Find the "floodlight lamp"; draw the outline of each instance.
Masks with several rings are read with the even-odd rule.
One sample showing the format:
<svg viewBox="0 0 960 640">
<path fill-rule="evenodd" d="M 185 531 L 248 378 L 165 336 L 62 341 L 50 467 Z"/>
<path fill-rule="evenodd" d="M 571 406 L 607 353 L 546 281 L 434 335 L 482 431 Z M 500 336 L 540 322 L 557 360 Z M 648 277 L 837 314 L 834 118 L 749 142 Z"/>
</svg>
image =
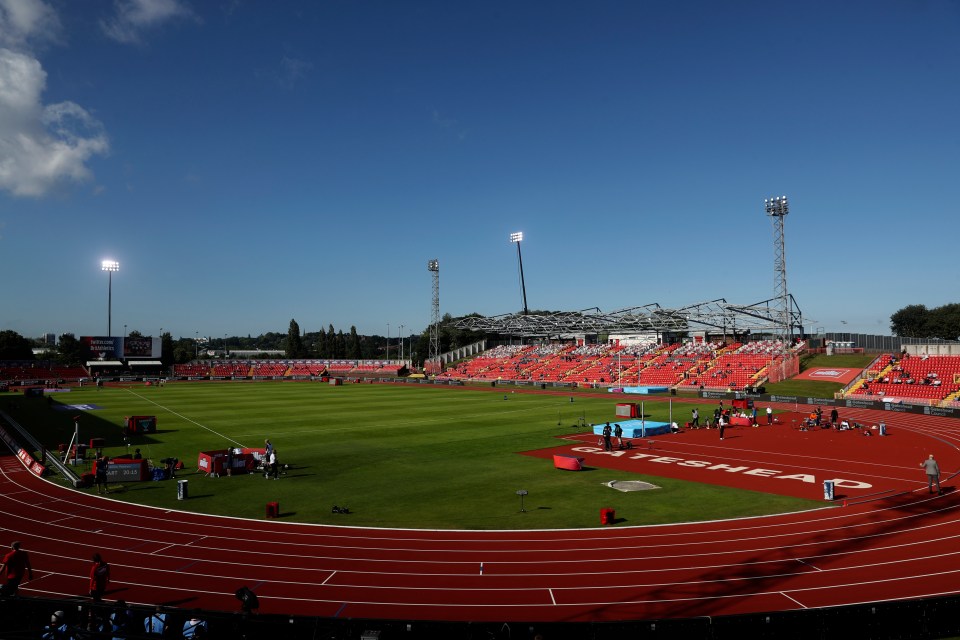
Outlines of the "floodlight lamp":
<svg viewBox="0 0 960 640">
<path fill-rule="evenodd" d="M 515 232 L 510 234 L 510 243 L 520 243 L 523 239 L 523 232 Z"/>
<path fill-rule="evenodd" d="M 111 272 L 119 271 L 119 262 L 112 260 L 102 260 L 102 271 L 106 271 Z"/>
<path fill-rule="evenodd" d="M 428 261 L 428 271 L 435 272 L 439 271 L 439 264 L 437 259 L 433 259 Z"/>
<path fill-rule="evenodd" d="M 789 211 L 788 201 L 786 196 L 776 196 L 764 200 L 765 210 L 767 214 L 779 216 L 786 215 Z"/>
</svg>

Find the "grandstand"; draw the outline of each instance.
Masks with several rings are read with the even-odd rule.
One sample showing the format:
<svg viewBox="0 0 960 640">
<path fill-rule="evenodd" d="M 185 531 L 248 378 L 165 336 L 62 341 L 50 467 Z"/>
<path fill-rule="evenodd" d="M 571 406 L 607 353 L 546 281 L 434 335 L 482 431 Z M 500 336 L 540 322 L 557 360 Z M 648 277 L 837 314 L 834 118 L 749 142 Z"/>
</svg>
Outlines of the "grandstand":
<svg viewBox="0 0 960 640">
<path fill-rule="evenodd" d="M 6 362 L 0 369 L 0 380 L 15 382 L 41 381 L 60 382 L 88 377 L 88 371 L 80 366 L 69 367 L 50 362 Z"/>
<path fill-rule="evenodd" d="M 787 361 L 798 362 L 799 355 L 807 350 L 802 340 L 786 346 L 779 340 L 763 338 L 756 340 L 729 340 L 705 332 L 667 344 L 649 341 L 589 343 L 583 335 L 553 341 L 539 340 L 532 344 L 502 344 L 452 364 L 433 378 L 439 381 L 544 384 L 574 387 L 613 388 L 632 386 L 664 387 L 678 391 L 732 391 L 755 390 L 773 381 L 771 371 L 782 370 Z M 69 384 L 88 378 L 130 381 L 166 376 L 183 380 L 214 379 L 308 379 L 334 377 L 357 379 L 398 379 L 410 374 L 403 362 L 383 360 L 283 360 L 233 359 L 176 364 L 166 370 L 121 366 L 91 371 L 83 367 L 66 367 L 53 362 L 8 362 L 0 366 L 0 382 L 8 386 Z M 883 353 L 837 395 L 861 400 L 940 406 L 960 406 L 960 356 L 923 354 L 912 344 L 912 353 Z"/>
<path fill-rule="evenodd" d="M 172 376 L 176 379 L 218 378 L 243 379 L 300 379 L 330 376 L 335 377 L 377 378 L 398 376 L 405 372 L 404 364 L 393 361 L 335 360 L 282 360 L 274 361 L 252 360 L 223 360 L 210 363 L 200 362 L 177 364 L 172 367 Z"/>
<path fill-rule="evenodd" d="M 960 394 L 960 356 L 919 356 L 884 354 L 876 359 L 865 371 L 863 376 L 846 391 L 847 396 L 886 402 L 906 402 L 916 404 L 938 404 L 955 402 Z"/>
<path fill-rule="evenodd" d="M 664 345 L 649 344 L 638 347 L 614 344 L 572 344 L 558 343 L 534 346 L 498 346 L 468 360 L 455 364 L 436 377 L 441 380 L 478 381 L 523 381 L 561 383 L 579 386 L 663 386 L 680 389 L 740 390 L 763 385 L 766 380 L 764 373 L 771 361 L 782 359 L 782 342 L 763 340 L 746 344 L 693 341 Z M 794 355 L 804 348 L 802 342 L 787 350 L 788 355 Z"/>
</svg>

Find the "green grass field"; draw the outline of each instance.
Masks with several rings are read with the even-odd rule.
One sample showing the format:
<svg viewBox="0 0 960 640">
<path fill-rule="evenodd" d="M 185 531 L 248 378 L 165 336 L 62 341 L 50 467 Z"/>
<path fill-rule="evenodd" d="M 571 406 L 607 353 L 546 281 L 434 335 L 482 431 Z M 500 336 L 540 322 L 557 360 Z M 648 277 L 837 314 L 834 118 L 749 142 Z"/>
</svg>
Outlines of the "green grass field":
<svg viewBox="0 0 960 640">
<path fill-rule="evenodd" d="M 158 433 L 131 439 L 129 451 L 139 446 L 147 459 L 178 457 L 187 465 L 177 478 L 188 480 L 189 499 L 177 501 L 175 480 L 112 485 L 110 498 L 161 507 L 248 518 L 264 518 L 266 502 L 278 501 L 283 520 L 315 523 L 422 528 L 507 529 L 597 527 L 600 507 L 615 508 L 619 524 L 634 525 L 730 518 L 823 507 L 819 502 L 599 469 L 576 473 L 555 470 L 549 461 L 522 455 L 517 452 L 559 446 L 558 435 L 572 432 L 579 418 L 593 424 L 612 419 L 617 398 L 559 395 L 474 388 L 445 388 L 415 385 L 353 384 L 338 387 L 304 382 L 171 383 L 163 387 L 85 388 L 34 400 L 9 393 L 0 404 L 51 450 L 71 439 L 74 415 L 80 415 L 81 441 L 105 436 L 108 456 L 126 454 L 120 426 L 128 415 L 157 415 Z M 260 447 L 268 436 L 289 469 L 279 482 L 254 474 L 215 478 L 196 472 L 197 452 L 234 446 Z M 610 480 L 646 479 L 661 489 L 622 494 L 603 485 Z M 667 421 L 670 409 L 667 399 L 644 401 L 649 419 Z M 56 411 L 56 404 L 93 404 L 103 408 L 89 411 Z M 689 405 L 675 404 L 678 422 L 687 417 Z M 350 515 L 331 514 L 333 504 L 349 507 Z M 517 489 L 528 490 L 522 514 Z"/>
<path fill-rule="evenodd" d="M 766 385 L 766 391 L 771 394 L 800 396 L 824 398 L 833 398 L 835 393 L 839 391 L 845 386 L 841 383 L 807 380 L 791 380 Z M 876 358 L 876 354 L 840 354 L 834 355 L 817 354 L 804 357 L 801 361 L 801 371 L 812 368 L 821 367 L 836 367 L 862 369 L 866 367 Z"/>
</svg>

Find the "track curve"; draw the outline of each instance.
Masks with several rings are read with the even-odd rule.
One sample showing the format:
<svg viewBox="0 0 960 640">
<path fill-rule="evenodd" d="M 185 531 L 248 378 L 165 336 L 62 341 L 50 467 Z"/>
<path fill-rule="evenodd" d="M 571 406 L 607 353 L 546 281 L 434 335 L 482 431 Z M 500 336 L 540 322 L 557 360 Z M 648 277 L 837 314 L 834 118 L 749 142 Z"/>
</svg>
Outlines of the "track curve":
<svg viewBox="0 0 960 640">
<path fill-rule="evenodd" d="M 35 579 L 22 585 L 23 594 L 68 599 L 87 593 L 88 558 L 97 550 L 110 560 L 114 577 L 106 597 L 134 603 L 236 611 L 235 590 L 246 583 L 260 596 L 261 612 L 333 617 L 468 621 L 586 622 L 721 615 L 822 607 L 960 593 L 960 511 L 960 491 L 947 490 L 943 495 L 929 495 L 918 471 L 894 493 L 843 507 L 757 518 L 672 525 L 548 531 L 458 531 L 375 529 L 243 520 L 144 507 L 74 491 L 35 477 L 13 456 L 0 457 L 0 509 L 4 538 L 21 540 L 33 559 Z M 849 413 L 862 420 L 894 422 L 900 438 L 921 444 L 937 443 L 941 465 L 952 477 L 960 466 L 960 426 L 946 418 L 853 409 Z"/>
</svg>

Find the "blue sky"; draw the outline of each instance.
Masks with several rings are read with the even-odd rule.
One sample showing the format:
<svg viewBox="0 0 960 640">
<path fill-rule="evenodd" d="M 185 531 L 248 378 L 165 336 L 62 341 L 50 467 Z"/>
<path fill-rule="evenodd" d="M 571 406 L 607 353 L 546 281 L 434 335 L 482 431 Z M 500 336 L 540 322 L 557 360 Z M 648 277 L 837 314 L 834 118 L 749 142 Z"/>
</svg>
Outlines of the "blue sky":
<svg viewBox="0 0 960 640">
<path fill-rule="evenodd" d="M 0 326 L 32 337 L 44 333 L 106 334 L 108 281 L 101 259 L 120 261 L 112 283 L 112 330 L 215 336 L 285 332 L 292 317 L 308 332 L 329 326 L 371 334 L 419 332 L 429 324 L 432 289 L 426 262 L 439 259 L 441 313 L 497 315 L 522 309 L 513 231 L 521 231 L 527 298 L 531 309 L 608 311 L 655 303 L 672 308 L 719 298 L 746 305 L 773 296 L 773 227 L 763 210 L 764 197 L 787 194 L 792 209 L 785 222 L 788 288 L 815 330 L 888 333 L 890 314 L 909 303 L 933 307 L 955 301 L 960 137 L 960 4 L 955 0 L 814 2 L 647 2 L 384 1 L 0 0 Z"/>
</svg>

